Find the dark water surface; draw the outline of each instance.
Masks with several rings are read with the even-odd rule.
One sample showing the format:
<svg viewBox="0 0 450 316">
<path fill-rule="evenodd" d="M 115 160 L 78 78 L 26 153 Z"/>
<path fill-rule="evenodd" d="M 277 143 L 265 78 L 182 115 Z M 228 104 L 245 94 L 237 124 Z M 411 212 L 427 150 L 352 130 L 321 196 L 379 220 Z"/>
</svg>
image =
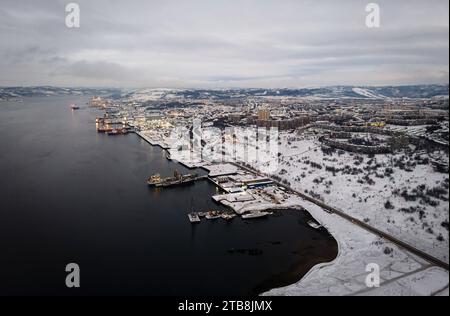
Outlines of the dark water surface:
<svg viewBox="0 0 450 316">
<path fill-rule="evenodd" d="M 303 212 L 287 211 L 264 220 L 248 221 L 237 219 L 230 223 L 220 220 L 192 226 L 186 216 L 192 205 L 196 210 L 223 209 L 212 201 L 211 197 L 218 190 L 206 180 L 191 186 L 158 191 L 146 187 L 145 180 L 152 173 L 170 175 L 176 169 L 187 172 L 183 167 L 166 159 L 163 151 L 146 143 L 135 135 L 112 137 L 95 133 L 95 116 L 100 114 L 84 105 L 88 101 L 87 97 L 26 98 L 23 103 L 0 102 L 0 294 L 63 295 L 95 294 L 108 295 L 245 295 L 292 283 L 298 280 L 315 264 L 334 259 L 337 252 L 336 242 L 326 232 L 313 230 L 305 223 L 311 216 Z M 65 285 L 65 266 L 72 262 L 79 264 L 81 271 L 81 289 L 67 289 Z M 82 104 L 82 110 L 71 112 L 68 107 L 70 103 Z M 250 255 L 249 249 L 259 250 Z"/>
</svg>

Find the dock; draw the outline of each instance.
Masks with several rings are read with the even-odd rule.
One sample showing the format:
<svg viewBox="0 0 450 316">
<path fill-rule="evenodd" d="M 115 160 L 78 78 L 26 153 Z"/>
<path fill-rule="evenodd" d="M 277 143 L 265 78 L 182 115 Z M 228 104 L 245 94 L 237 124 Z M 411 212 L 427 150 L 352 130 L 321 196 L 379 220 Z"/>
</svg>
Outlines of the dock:
<svg viewBox="0 0 450 316">
<path fill-rule="evenodd" d="M 188 214 L 189 219 L 191 223 L 200 223 L 201 221 L 201 220 L 198 214 L 194 213 L 189 213 L 191 214 Z"/>
<path fill-rule="evenodd" d="M 166 150 L 170 149 L 170 146 L 167 144 L 159 142 L 145 135 L 144 134 L 144 133 L 139 131 L 135 131 L 135 134 L 139 136 L 142 139 L 149 144 L 153 146 L 157 146 L 164 150 Z"/>
<path fill-rule="evenodd" d="M 274 214 L 270 212 L 266 212 L 257 211 L 253 212 L 250 212 L 242 215 L 242 218 L 245 219 L 253 219 L 264 218 L 270 215 L 272 215 Z"/>
<path fill-rule="evenodd" d="M 207 179 L 207 176 L 199 176 L 199 177 L 187 179 L 185 180 L 176 180 L 163 183 L 159 184 L 156 184 L 155 187 L 160 188 L 167 188 L 184 185 L 192 184 L 198 181 L 204 180 Z"/>
<path fill-rule="evenodd" d="M 233 212 L 229 211 L 217 211 L 209 210 L 211 211 L 201 212 L 197 212 L 189 213 L 188 215 L 189 221 L 193 224 L 199 223 L 201 222 L 203 218 L 207 220 L 215 220 L 222 219 L 228 221 L 230 221 L 236 217 L 237 217 L 237 214 Z"/>
<path fill-rule="evenodd" d="M 202 176 L 192 175 L 191 174 L 185 175 L 178 174 L 176 170 L 174 177 L 165 178 L 161 178 L 159 174 L 151 176 L 147 181 L 147 183 L 150 187 L 163 188 L 167 188 L 184 185 L 194 184 L 195 182 L 208 179 L 207 175 Z"/>
</svg>

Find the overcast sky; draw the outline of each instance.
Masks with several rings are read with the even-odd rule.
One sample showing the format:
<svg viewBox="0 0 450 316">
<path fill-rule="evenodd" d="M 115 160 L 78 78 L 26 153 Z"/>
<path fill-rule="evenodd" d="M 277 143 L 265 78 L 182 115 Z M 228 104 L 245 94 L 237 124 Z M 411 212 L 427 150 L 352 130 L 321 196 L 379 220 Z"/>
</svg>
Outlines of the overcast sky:
<svg viewBox="0 0 450 316">
<path fill-rule="evenodd" d="M 65 5 L 72 1 L 38 0 L 0 0 L 0 86 L 24 85 L 93 86 L 132 87 L 296 87 L 332 85 L 373 85 L 431 83 L 449 83 L 449 0 L 380 0 L 376 1 L 352 0 L 124 0 L 110 1 L 102 0 L 76 1 L 81 7 L 81 28 L 71 30 L 65 26 Z M 370 2 L 377 2 L 381 8 L 381 29 L 368 29 L 365 24 L 365 7 Z"/>
</svg>

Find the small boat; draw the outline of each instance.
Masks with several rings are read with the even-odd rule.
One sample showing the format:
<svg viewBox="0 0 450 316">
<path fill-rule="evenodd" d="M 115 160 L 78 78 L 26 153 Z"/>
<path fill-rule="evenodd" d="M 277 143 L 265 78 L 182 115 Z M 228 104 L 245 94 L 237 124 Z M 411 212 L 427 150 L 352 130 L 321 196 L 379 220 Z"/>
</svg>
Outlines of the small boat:
<svg viewBox="0 0 450 316">
<path fill-rule="evenodd" d="M 109 132 L 106 133 L 111 136 L 119 135 L 119 131 L 117 129 L 113 129 Z"/>
<path fill-rule="evenodd" d="M 74 104 L 73 104 L 69 106 L 71 107 L 70 108 L 73 110 L 78 110 L 81 108 L 79 107 Z"/>
<path fill-rule="evenodd" d="M 210 220 L 214 220 L 220 218 L 221 218 L 221 214 L 219 212 L 215 211 L 208 211 L 206 215 L 206 219 Z"/>
<path fill-rule="evenodd" d="M 105 133 L 105 134 L 109 133 L 113 131 L 114 130 L 110 128 L 100 127 L 97 129 L 98 134 L 99 133 Z"/>
<path fill-rule="evenodd" d="M 108 135 L 113 136 L 120 135 L 124 135 L 128 133 L 129 132 L 125 129 L 123 128 L 121 129 L 112 129 L 111 131 L 107 132 Z"/>
<path fill-rule="evenodd" d="M 224 213 L 221 215 L 222 219 L 230 221 L 228 220 L 230 220 L 234 219 L 237 215 L 233 213 Z"/>
<path fill-rule="evenodd" d="M 257 212 L 252 212 L 245 214 L 242 215 L 242 218 L 245 219 L 253 219 L 265 217 L 269 215 L 272 215 L 272 213 L 268 212 L 255 211 Z"/>
<path fill-rule="evenodd" d="M 200 223 L 201 221 L 200 216 L 199 218 L 198 214 L 194 213 L 192 213 L 188 214 L 188 215 L 190 222 L 194 224 L 195 223 Z"/>
<path fill-rule="evenodd" d="M 154 174 L 156 175 L 152 175 L 149 179 L 148 177 L 147 184 L 150 186 L 155 186 L 161 183 L 161 178 L 160 174 Z"/>
<path fill-rule="evenodd" d="M 319 229 L 323 227 L 323 226 L 316 222 L 316 221 L 311 220 L 306 223 L 311 227 L 315 229 Z"/>
</svg>

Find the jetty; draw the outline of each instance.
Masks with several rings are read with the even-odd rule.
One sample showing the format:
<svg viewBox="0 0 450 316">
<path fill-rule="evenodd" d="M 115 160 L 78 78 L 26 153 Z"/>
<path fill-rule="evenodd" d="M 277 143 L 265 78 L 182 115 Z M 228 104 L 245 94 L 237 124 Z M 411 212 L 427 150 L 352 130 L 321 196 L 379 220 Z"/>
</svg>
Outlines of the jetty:
<svg viewBox="0 0 450 316">
<path fill-rule="evenodd" d="M 155 174 L 151 176 L 147 179 L 147 184 L 151 187 L 163 188 L 167 188 L 176 186 L 192 184 L 198 181 L 203 180 L 208 178 L 207 174 L 203 176 L 198 176 L 196 173 L 192 174 L 187 174 L 183 175 L 176 170 L 175 171 L 173 177 L 162 178 L 160 174 Z"/>
<path fill-rule="evenodd" d="M 237 217 L 237 214 L 231 211 L 222 211 L 208 210 L 210 211 L 202 212 L 197 212 L 189 213 L 188 216 L 190 222 L 194 224 L 199 223 L 203 220 L 201 219 L 211 220 L 224 219 L 222 220 L 230 221 L 236 217 Z"/>
</svg>

